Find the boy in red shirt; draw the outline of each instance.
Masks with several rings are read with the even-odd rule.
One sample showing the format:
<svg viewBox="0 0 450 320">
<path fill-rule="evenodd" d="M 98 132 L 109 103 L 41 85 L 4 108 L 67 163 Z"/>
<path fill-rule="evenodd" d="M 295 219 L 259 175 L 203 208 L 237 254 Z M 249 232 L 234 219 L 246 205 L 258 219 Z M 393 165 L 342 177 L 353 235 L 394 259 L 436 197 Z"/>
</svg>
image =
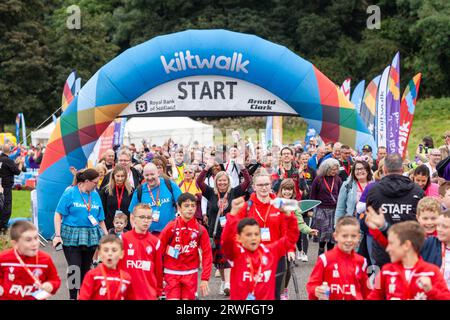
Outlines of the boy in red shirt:
<svg viewBox="0 0 450 320">
<path fill-rule="evenodd" d="M 121 239 L 115 235 L 106 235 L 100 240 L 99 249 L 99 253 L 102 263 L 97 267 L 89 271 L 86 275 L 83 281 L 78 299 L 81 300 L 132 300 L 134 299 L 131 281 L 131 276 L 125 271 L 117 269 L 118 262 L 123 256 L 123 244 Z"/>
<path fill-rule="evenodd" d="M 4 251 L 0 253 L 0 300 L 43 300 L 48 298 L 56 293 L 60 286 L 61 282 L 54 264 L 50 256 L 46 253 L 39 250 L 39 236 L 36 227 L 31 223 L 27 221 L 18 221 L 11 226 L 10 233 L 12 248 Z"/>
<path fill-rule="evenodd" d="M 132 231 L 127 232 L 122 235 L 123 245 L 125 251 L 124 256 L 119 263 L 119 269 L 126 271 L 131 275 L 133 286 L 134 295 L 136 300 L 155 300 L 161 297 L 162 293 L 163 274 L 162 265 L 162 260 L 161 241 L 155 236 L 148 232 L 152 219 L 152 212 L 151 207 L 147 204 L 139 204 L 135 206 L 131 215 L 131 222 L 134 227 Z"/>
<path fill-rule="evenodd" d="M 392 225 L 388 232 L 388 245 L 386 249 L 391 259 L 391 263 L 384 265 L 375 282 L 375 287 L 369 296 L 369 300 L 445 300 L 450 299 L 450 293 L 442 275 L 438 267 L 432 264 L 426 262 L 418 255 L 425 240 L 425 233 L 424 228 L 414 221 L 406 221 Z"/>
<path fill-rule="evenodd" d="M 309 300 L 365 300 L 370 292 L 368 285 L 367 266 L 367 262 L 365 258 L 355 252 L 355 249 L 359 242 L 360 236 L 360 225 L 356 218 L 348 216 L 344 216 L 337 222 L 333 236 L 337 244 L 332 250 L 320 255 L 312 272 L 306 287 L 308 294 Z M 327 286 L 323 285 L 326 281 Z"/>
<path fill-rule="evenodd" d="M 231 277 L 230 299 L 235 300 L 274 300 L 275 296 L 275 277 L 278 261 L 297 241 L 299 234 L 298 226 L 296 216 L 290 212 L 286 213 L 287 230 L 286 235 L 279 240 L 266 245 L 261 243 L 261 233 L 259 224 L 254 218 L 245 218 L 240 220 L 236 213 L 244 206 L 245 202 L 243 198 L 233 199 L 231 212 L 227 216 L 227 221 L 222 236 L 222 244 L 225 255 L 232 264 Z"/>
<path fill-rule="evenodd" d="M 200 263 L 199 248 L 202 252 L 202 271 L 200 289 L 203 296 L 207 295 L 209 291 L 208 282 L 211 276 L 212 264 L 212 251 L 207 230 L 194 218 L 196 210 L 196 197 L 189 193 L 182 193 L 177 201 L 180 216 L 168 224 L 160 234 L 161 244 L 163 255 L 164 279 L 166 283 L 165 291 L 167 300 L 194 300 L 197 291 L 198 279 L 198 270 Z"/>
</svg>

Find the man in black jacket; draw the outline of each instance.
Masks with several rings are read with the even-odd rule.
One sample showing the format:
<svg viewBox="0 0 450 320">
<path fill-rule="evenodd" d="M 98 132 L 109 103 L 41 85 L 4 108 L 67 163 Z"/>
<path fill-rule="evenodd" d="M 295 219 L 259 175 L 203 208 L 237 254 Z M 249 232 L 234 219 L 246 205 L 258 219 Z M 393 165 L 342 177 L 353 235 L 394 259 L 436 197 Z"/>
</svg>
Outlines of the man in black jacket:
<svg viewBox="0 0 450 320">
<path fill-rule="evenodd" d="M 367 208 L 370 206 L 377 211 L 379 217 L 383 222 L 380 229 L 387 238 L 387 231 L 392 225 L 403 221 L 412 220 L 416 220 L 416 209 L 418 201 L 424 196 L 424 191 L 407 177 L 403 176 L 403 161 L 400 154 L 394 153 L 386 156 L 384 170 L 385 175 L 379 183 L 372 187 L 368 193 L 366 201 Z M 382 266 L 390 261 L 389 256 L 381 245 L 374 241 L 372 249 L 372 255 L 377 266 Z M 383 214 L 383 220 L 379 214 Z"/>
<path fill-rule="evenodd" d="M 11 215 L 12 205 L 12 188 L 14 184 L 14 176 L 20 174 L 23 166 L 24 159 L 22 157 L 18 166 L 16 164 L 13 160 L 8 157 L 11 151 L 11 146 L 9 143 L 5 143 L 1 149 L 2 153 L 0 156 L 0 174 L 1 184 L 3 188 L 4 202 L 3 208 L 0 212 L 0 233 L 5 233 L 7 229 L 8 223 Z"/>
</svg>

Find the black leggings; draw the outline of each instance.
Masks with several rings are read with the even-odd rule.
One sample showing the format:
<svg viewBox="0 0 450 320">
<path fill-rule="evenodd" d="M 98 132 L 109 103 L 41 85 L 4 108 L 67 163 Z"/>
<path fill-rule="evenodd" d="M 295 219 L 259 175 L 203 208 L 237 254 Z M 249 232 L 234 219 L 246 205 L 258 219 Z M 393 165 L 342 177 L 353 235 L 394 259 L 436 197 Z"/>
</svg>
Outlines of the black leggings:
<svg viewBox="0 0 450 320">
<path fill-rule="evenodd" d="M 330 242 L 319 242 L 319 255 L 325 252 L 325 243 L 327 247 L 327 251 L 332 250 L 334 247 L 334 243 Z"/>
<path fill-rule="evenodd" d="M 86 246 L 79 246 L 75 247 L 67 246 L 63 246 L 64 254 L 68 265 L 67 276 L 67 283 L 69 290 L 70 300 L 76 300 L 78 292 L 83 281 L 84 277 L 89 270 L 92 262 L 93 256 L 97 247 L 95 246 L 88 247 Z M 80 277 L 78 280 L 78 275 Z"/>
<path fill-rule="evenodd" d="M 282 256 L 279 261 L 276 273 L 275 299 L 280 301 L 280 297 L 282 289 L 284 289 L 285 278 L 287 269 L 287 261 L 286 256 Z"/>
<path fill-rule="evenodd" d="M 303 233 L 302 232 L 299 236 L 297 243 L 297 247 L 299 251 L 303 251 L 306 255 L 307 254 L 309 245 L 308 235 Z M 310 225 L 310 222 L 311 218 L 309 217 L 303 217 L 305 224 Z"/>
</svg>

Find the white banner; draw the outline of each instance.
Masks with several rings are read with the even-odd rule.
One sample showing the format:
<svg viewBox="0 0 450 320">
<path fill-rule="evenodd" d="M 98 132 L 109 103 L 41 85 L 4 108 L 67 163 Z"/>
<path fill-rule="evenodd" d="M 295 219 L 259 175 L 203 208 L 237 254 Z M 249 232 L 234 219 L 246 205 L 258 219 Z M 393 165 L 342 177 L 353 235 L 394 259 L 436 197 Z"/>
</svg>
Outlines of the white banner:
<svg viewBox="0 0 450 320">
<path fill-rule="evenodd" d="M 223 111 L 230 110 L 230 115 L 241 114 L 249 115 L 261 113 L 261 115 L 276 112 L 282 114 L 287 114 L 298 115 L 298 113 L 282 100 L 268 91 L 260 87 L 243 80 L 228 77 L 218 76 L 192 76 L 171 81 L 154 88 L 141 96 L 128 105 L 128 107 L 119 116 L 124 116 L 158 114 L 161 116 L 168 116 L 163 113 L 176 112 L 180 112 L 179 116 L 185 116 L 184 112 L 188 111 L 193 112 L 197 115 L 211 115 L 218 111 L 223 115 Z"/>
<path fill-rule="evenodd" d="M 386 131 L 387 133 L 386 124 L 387 126 L 386 117 L 386 109 L 387 87 L 390 69 L 390 65 L 384 69 L 382 74 L 378 89 L 377 100 L 377 130 L 376 128 L 377 136 L 377 146 L 387 146 L 387 142 Z"/>
</svg>

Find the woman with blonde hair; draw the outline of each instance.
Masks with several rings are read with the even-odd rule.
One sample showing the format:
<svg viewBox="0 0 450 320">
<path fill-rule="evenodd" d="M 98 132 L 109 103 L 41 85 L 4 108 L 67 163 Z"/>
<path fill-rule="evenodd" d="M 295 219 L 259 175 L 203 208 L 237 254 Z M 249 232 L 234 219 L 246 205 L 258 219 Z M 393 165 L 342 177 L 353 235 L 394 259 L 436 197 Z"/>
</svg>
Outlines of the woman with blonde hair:
<svg viewBox="0 0 450 320">
<path fill-rule="evenodd" d="M 127 169 L 121 165 L 116 165 L 112 171 L 109 182 L 100 192 L 100 198 L 101 198 L 105 214 L 105 223 L 108 230 L 114 227 L 113 222 L 115 215 L 121 213 L 127 214 L 128 219 L 128 224 L 125 228 L 131 231 L 130 218 L 130 214 L 128 209 L 133 195 L 133 190 L 127 178 Z"/>
<path fill-rule="evenodd" d="M 222 229 L 225 225 L 226 221 L 226 215 L 230 212 L 232 200 L 244 196 L 251 182 L 251 178 L 246 168 L 241 165 L 240 171 L 243 173 L 244 180 L 241 184 L 231 189 L 231 180 L 228 174 L 224 171 L 220 171 L 215 175 L 213 188 L 207 185 L 204 181 L 209 170 L 216 165 L 214 158 L 211 157 L 207 162 L 205 169 L 201 172 L 197 179 L 197 185 L 201 190 L 203 195 L 208 201 L 207 215 L 205 216 L 204 221 L 208 226 L 209 235 L 211 239 L 213 252 L 213 262 L 215 266 L 220 272 L 222 280 L 220 294 L 224 294 L 228 296 L 230 291 L 230 266 L 224 255 L 220 244 Z"/>
</svg>

